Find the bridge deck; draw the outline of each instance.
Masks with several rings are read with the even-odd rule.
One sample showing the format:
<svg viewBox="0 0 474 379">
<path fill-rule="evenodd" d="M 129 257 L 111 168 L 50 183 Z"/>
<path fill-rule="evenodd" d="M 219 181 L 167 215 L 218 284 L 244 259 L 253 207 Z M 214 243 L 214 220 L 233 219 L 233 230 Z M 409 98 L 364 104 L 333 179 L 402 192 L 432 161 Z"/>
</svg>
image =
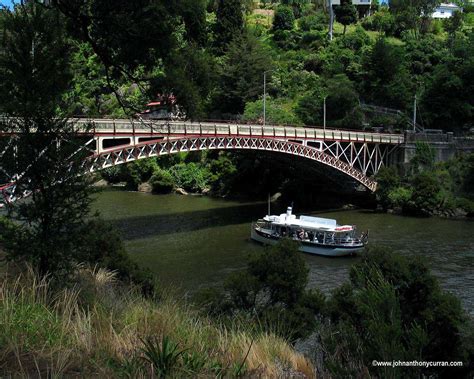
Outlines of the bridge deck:
<svg viewBox="0 0 474 379">
<path fill-rule="evenodd" d="M 274 138 L 316 140 L 326 140 L 391 144 L 402 144 L 405 136 L 398 134 L 376 133 L 348 130 L 342 130 L 315 128 L 268 125 L 264 126 L 260 125 L 225 123 L 197 122 L 184 122 L 180 121 L 168 122 L 161 122 L 126 120 L 100 119 L 85 120 L 80 119 L 76 123 L 78 132 L 100 136 L 106 136 L 115 135 L 120 136 L 143 135 L 193 135 L 245 136 Z"/>
</svg>

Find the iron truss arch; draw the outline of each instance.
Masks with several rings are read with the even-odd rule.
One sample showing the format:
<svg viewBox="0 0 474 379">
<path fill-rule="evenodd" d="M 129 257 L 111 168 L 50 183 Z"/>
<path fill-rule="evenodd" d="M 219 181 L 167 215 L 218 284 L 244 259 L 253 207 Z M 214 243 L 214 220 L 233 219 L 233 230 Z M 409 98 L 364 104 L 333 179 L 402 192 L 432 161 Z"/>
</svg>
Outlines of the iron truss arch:
<svg viewBox="0 0 474 379">
<path fill-rule="evenodd" d="M 302 144 L 295 142 L 271 138 L 242 136 L 212 136 L 206 137 L 202 136 L 196 137 L 187 136 L 179 138 L 153 140 L 133 145 L 121 146 L 95 154 L 84 162 L 86 172 L 92 172 L 97 171 L 117 165 L 129 163 L 136 160 L 184 152 L 207 150 L 257 150 L 277 152 L 305 158 L 322 163 L 344 173 L 359 182 L 370 190 L 375 192 L 377 184 L 375 180 L 367 175 L 370 171 L 376 173 L 388 155 L 387 150 L 378 146 L 370 147 L 366 144 L 356 147 L 350 143 L 348 145 L 331 143 L 319 148 Z"/>
</svg>

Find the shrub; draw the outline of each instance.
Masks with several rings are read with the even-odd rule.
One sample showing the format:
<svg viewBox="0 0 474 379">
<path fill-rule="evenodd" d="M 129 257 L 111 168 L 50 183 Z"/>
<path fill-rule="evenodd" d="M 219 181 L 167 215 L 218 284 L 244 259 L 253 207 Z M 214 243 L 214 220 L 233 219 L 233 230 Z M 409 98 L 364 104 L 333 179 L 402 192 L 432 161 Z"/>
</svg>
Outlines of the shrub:
<svg viewBox="0 0 474 379">
<path fill-rule="evenodd" d="M 441 187 L 436 177 L 433 172 L 427 172 L 425 171 L 415 176 L 411 181 L 413 192 L 409 204 L 409 210 L 413 213 L 423 216 L 429 215 L 439 206 L 439 196 L 441 189 Z"/>
<path fill-rule="evenodd" d="M 400 178 L 395 168 L 391 167 L 382 167 L 379 171 L 376 176 L 377 184 L 377 189 L 375 193 L 378 202 L 385 210 L 389 208 L 391 204 L 391 200 L 389 198 L 389 193 L 400 185 Z"/>
<path fill-rule="evenodd" d="M 118 183 L 124 180 L 123 171 L 122 167 L 120 166 L 113 166 L 101 171 L 100 174 L 104 180 L 105 180 L 109 183 L 114 184 Z"/>
<path fill-rule="evenodd" d="M 141 340 L 143 345 L 142 349 L 143 355 L 143 359 L 153 366 L 159 378 L 164 378 L 170 375 L 173 369 L 177 366 L 178 360 L 185 350 L 180 350 L 178 344 L 171 341 L 168 336 L 162 336 L 161 342 L 154 338 L 150 337 L 144 340 Z"/>
<path fill-rule="evenodd" d="M 328 18 L 326 14 L 319 12 L 319 13 L 307 15 L 299 19 L 298 23 L 301 30 L 306 32 L 311 31 L 323 31 L 326 29 L 328 22 Z"/>
<path fill-rule="evenodd" d="M 412 191 L 409 189 L 401 186 L 393 189 L 389 191 L 388 195 L 388 199 L 391 206 L 394 207 L 401 208 L 405 208 L 408 204 L 410 200 L 412 195 Z"/>
<path fill-rule="evenodd" d="M 462 209 L 466 212 L 467 212 L 469 216 L 470 216 L 474 215 L 474 201 L 464 198 L 457 198 L 455 201 L 455 206 Z"/>
<path fill-rule="evenodd" d="M 390 13 L 388 9 L 382 9 L 374 13 L 372 16 L 364 18 L 362 22 L 362 26 L 367 30 L 371 30 L 385 33 L 387 35 L 393 35 L 396 28 L 395 17 Z"/>
<path fill-rule="evenodd" d="M 266 123 L 268 124 L 301 125 L 301 122 L 292 110 L 291 103 L 285 103 L 284 101 L 277 99 L 272 99 L 267 97 L 266 104 Z M 255 101 L 246 103 L 243 118 L 243 120 L 255 122 L 263 121 L 263 100 L 257 100 Z"/>
<path fill-rule="evenodd" d="M 169 297 L 163 297 L 160 302 L 142 297 L 133 287 L 118 281 L 114 272 L 82 266 L 78 268 L 71 287 L 60 290 L 52 289 L 47 279 L 40 280 L 30 270 L 26 273 L 3 273 L 0 285 L 0 377 L 12 378 L 23 377 L 90 377 L 92 373 L 108 378 L 195 377 L 229 377 L 233 374 L 251 377 L 285 377 L 285 371 L 290 370 L 300 376 L 310 377 L 314 369 L 308 360 L 291 348 L 287 342 L 273 334 L 260 332 L 252 325 L 241 323 L 236 319 L 227 327 L 220 323 L 199 316 L 194 309 Z M 152 336 L 169 336 L 156 339 Z M 139 341 L 143 335 L 145 344 Z"/>
<path fill-rule="evenodd" d="M 156 169 L 149 181 L 152 188 L 153 193 L 157 193 L 161 194 L 168 193 L 172 191 L 174 187 L 174 182 L 173 177 L 169 171 L 161 169 Z"/>
<path fill-rule="evenodd" d="M 394 368 L 387 369 L 369 365 L 374 360 L 384 361 L 401 360 L 421 360 L 428 361 L 447 360 L 470 361 L 474 350 L 463 330 L 472 326 L 461 306 L 459 300 L 449 293 L 442 290 L 438 282 L 420 258 L 414 257 L 407 258 L 381 248 L 373 248 L 364 256 L 363 261 L 353 266 L 350 272 L 350 281 L 337 289 L 328 304 L 329 314 L 331 321 L 330 331 L 323 336 L 323 343 L 328 349 L 330 353 L 328 357 L 329 367 L 333 374 L 338 377 L 359 376 L 368 371 L 373 377 L 416 377 L 433 375 L 443 377 L 449 373 L 453 376 L 464 377 L 470 368 Z"/>
<path fill-rule="evenodd" d="M 175 182 L 177 186 L 189 191 L 195 192 L 202 191 L 208 188 L 208 184 L 210 176 L 209 171 L 204 167 L 196 163 L 192 162 L 187 164 L 182 163 L 171 167 L 170 172 L 173 177 Z"/>
<path fill-rule="evenodd" d="M 273 27 L 274 32 L 278 31 L 291 30 L 293 29 L 295 18 L 292 8 L 288 6 L 280 5 L 277 9 L 274 16 Z"/>
<path fill-rule="evenodd" d="M 129 163 L 123 167 L 123 177 L 127 184 L 127 188 L 132 190 L 136 190 L 139 184 L 148 181 L 156 170 L 159 169 L 155 158 L 150 158 Z"/>
<path fill-rule="evenodd" d="M 298 250 L 298 244 L 288 239 L 284 239 L 274 246 L 267 248 L 264 254 L 253 257 L 249 259 L 246 270 L 229 275 L 225 283 L 225 292 L 214 290 L 199 294 L 202 306 L 206 306 L 209 314 L 221 316 L 228 316 L 232 319 L 237 314 L 242 314 L 249 319 L 260 324 L 266 331 L 270 330 L 292 341 L 309 335 L 314 329 L 316 325 L 316 317 L 324 310 L 325 300 L 324 294 L 316 290 L 310 291 L 306 290 L 308 279 L 308 268 L 302 256 Z"/>
<path fill-rule="evenodd" d="M 132 260 L 125 249 L 121 238 L 117 230 L 110 224 L 96 218 L 91 220 L 86 224 L 82 243 L 81 256 L 77 258 L 79 262 L 84 262 L 111 270 L 115 271 L 119 279 L 136 284 L 141 288 L 143 294 L 147 296 L 155 296 L 155 287 L 154 278 L 151 272 L 144 268 L 140 268 L 137 263 Z"/>
</svg>

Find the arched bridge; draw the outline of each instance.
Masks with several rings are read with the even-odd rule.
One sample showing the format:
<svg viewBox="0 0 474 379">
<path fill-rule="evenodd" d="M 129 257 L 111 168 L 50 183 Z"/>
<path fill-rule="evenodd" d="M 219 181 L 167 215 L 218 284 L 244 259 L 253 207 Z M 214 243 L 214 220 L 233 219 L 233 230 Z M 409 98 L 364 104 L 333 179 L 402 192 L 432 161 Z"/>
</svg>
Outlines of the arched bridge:
<svg viewBox="0 0 474 379">
<path fill-rule="evenodd" d="M 351 177 L 372 191 L 376 190 L 376 181 L 372 178 L 382 166 L 389 164 L 393 160 L 392 155 L 399 145 L 404 144 L 404 136 L 399 134 L 374 133 L 355 131 L 268 125 L 267 126 L 229 123 L 202 122 L 123 120 L 102 119 L 84 120 L 80 119 L 72 121 L 78 134 L 89 137 L 89 141 L 85 144 L 91 151 L 91 155 L 84 163 L 85 171 L 92 172 L 141 159 L 182 152 L 196 151 L 216 149 L 221 150 L 257 150 L 278 152 L 312 160 L 331 167 Z M 14 181 L 0 188 L 5 198 L 12 198 L 15 186 Z"/>
<path fill-rule="evenodd" d="M 329 166 L 348 175 L 361 183 L 372 191 L 376 189 L 376 182 L 370 177 L 378 172 L 381 166 L 389 163 L 391 154 L 397 146 L 404 142 L 403 135 L 393 134 L 371 133 L 355 131 L 279 126 L 270 125 L 266 126 L 239 124 L 188 122 L 135 122 L 128 120 L 90 120 L 89 125 L 89 132 L 95 140 L 95 153 L 89 161 L 89 171 L 94 171 L 139 159 L 187 151 L 209 150 L 213 149 L 228 150 L 243 149 L 273 151 L 310 159 Z M 85 130 L 85 125 L 89 121 L 79 121 L 76 126 L 81 130 Z"/>
</svg>

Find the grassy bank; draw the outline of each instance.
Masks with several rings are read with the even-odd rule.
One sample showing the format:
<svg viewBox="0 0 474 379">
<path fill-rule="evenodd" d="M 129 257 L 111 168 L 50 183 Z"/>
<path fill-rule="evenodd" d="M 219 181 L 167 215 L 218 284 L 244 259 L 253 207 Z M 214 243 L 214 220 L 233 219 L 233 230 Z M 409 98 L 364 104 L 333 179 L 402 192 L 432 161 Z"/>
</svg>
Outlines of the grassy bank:
<svg viewBox="0 0 474 379">
<path fill-rule="evenodd" d="M 300 354 L 295 352 L 285 341 L 270 334 L 255 332 L 242 325 L 227 328 L 200 316 L 191 308 L 171 299 L 149 300 L 142 297 L 132 288 L 119 284 L 113 272 L 100 269 L 78 268 L 74 287 L 55 291 L 46 278 L 39 279 L 30 271 L 19 275 L 5 274 L 0 287 L 0 376 L 59 376 L 66 375 L 120 377 L 221 377 L 252 376 L 275 377 L 296 374 L 312 377 L 314 370 L 310 362 Z"/>
</svg>

